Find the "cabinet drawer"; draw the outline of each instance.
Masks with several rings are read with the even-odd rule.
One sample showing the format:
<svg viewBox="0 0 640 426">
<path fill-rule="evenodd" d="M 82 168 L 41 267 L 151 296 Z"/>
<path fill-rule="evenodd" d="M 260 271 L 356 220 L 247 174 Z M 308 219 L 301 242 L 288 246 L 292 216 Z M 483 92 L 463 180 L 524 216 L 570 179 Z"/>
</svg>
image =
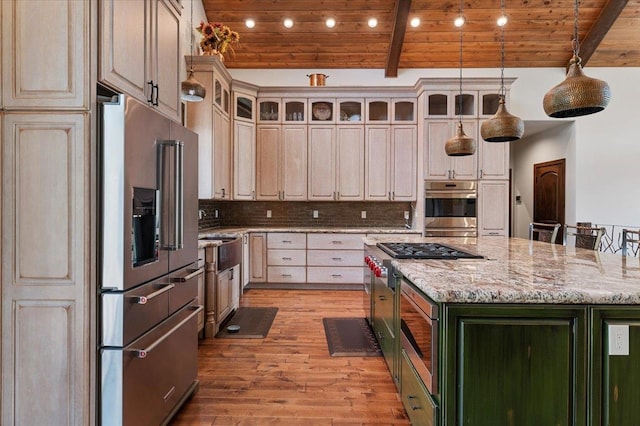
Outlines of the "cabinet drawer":
<svg viewBox="0 0 640 426">
<path fill-rule="evenodd" d="M 406 354 L 402 350 L 401 365 L 401 396 L 403 404 L 410 419 L 411 424 L 432 426 L 437 424 L 437 407 L 431 398 L 426 389 L 407 359 Z"/>
<path fill-rule="evenodd" d="M 306 280 L 306 269 L 304 266 L 298 267 L 270 266 L 269 265 L 267 275 L 268 273 L 268 282 L 293 283 L 304 283 Z"/>
<path fill-rule="evenodd" d="M 297 250 L 275 249 L 268 249 L 268 257 L 267 259 L 268 265 L 279 266 L 306 266 L 306 250 Z"/>
<path fill-rule="evenodd" d="M 343 267 L 345 266 L 362 267 L 363 259 L 364 255 L 362 250 L 307 250 L 307 266 L 330 266 Z"/>
<path fill-rule="evenodd" d="M 365 234 L 344 234 L 322 233 L 310 233 L 307 237 L 307 246 L 309 249 L 348 250 L 363 250 L 364 243 L 363 240 Z"/>
<path fill-rule="evenodd" d="M 354 283 L 361 284 L 363 281 L 363 267 L 344 267 L 340 268 L 332 267 L 307 267 L 307 281 L 311 283 Z"/>
<path fill-rule="evenodd" d="M 306 249 L 306 233 L 267 233 L 267 248 L 269 249 L 273 248 L 278 249 Z"/>
</svg>

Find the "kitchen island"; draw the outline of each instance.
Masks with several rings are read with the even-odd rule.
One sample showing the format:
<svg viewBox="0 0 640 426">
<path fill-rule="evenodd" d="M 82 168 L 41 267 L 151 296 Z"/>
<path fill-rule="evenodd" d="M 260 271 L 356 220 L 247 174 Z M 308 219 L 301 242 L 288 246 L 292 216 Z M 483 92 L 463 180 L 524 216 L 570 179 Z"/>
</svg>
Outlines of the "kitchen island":
<svg viewBox="0 0 640 426">
<path fill-rule="evenodd" d="M 398 288 L 409 288 L 437 308 L 433 331 L 435 390 L 431 393 L 404 349 L 397 345 L 401 379 L 400 391 L 406 408 L 414 424 L 467 425 L 633 425 L 640 416 L 640 315 L 640 262 L 636 259 L 528 240 L 490 237 L 474 239 L 454 238 L 422 239 L 442 243 L 485 256 L 479 260 L 393 260 L 390 283 L 394 281 L 397 304 L 401 299 Z M 383 237 L 365 239 L 366 245 L 396 239 Z"/>
</svg>

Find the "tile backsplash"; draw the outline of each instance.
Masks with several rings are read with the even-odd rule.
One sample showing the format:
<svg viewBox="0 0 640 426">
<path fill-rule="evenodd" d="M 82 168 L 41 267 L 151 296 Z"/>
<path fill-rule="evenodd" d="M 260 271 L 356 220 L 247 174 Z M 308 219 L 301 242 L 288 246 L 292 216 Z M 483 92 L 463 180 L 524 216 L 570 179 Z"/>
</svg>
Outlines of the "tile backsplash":
<svg viewBox="0 0 640 426">
<path fill-rule="evenodd" d="M 411 225 L 410 219 L 405 221 L 405 212 L 409 212 L 409 218 L 413 215 L 412 203 L 406 202 L 287 202 L 235 201 L 199 200 L 199 207 L 202 217 L 199 222 L 199 229 L 222 227 L 249 226 L 302 227 L 369 227 L 403 227 L 407 224 Z"/>
</svg>

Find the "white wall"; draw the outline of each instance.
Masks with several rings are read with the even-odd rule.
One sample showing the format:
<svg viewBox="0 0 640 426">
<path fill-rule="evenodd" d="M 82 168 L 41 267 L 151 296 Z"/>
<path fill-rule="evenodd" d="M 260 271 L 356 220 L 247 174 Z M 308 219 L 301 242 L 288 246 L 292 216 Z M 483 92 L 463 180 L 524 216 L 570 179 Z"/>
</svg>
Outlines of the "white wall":
<svg viewBox="0 0 640 426">
<path fill-rule="evenodd" d="M 532 185 L 533 163 L 567 157 L 567 194 L 566 217 L 568 222 L 577 220 L 603 224 L 640 225 L 640 194 L 637 171 L 640 167 L 640 120 L 637 103 L 640 98 L 640 68 L 591 68 L 587 66 L 584 72 L 589 76 L 607 81 L 611 87 L 612 99 L 607 109 L 599 113 L 574 119 L 552 119 L 546 116 L 542 107 L 543 95 L 555 85 L 563 81 L 565 73 L 563 68 L 520 69 L 520 68 L 505 69 L 505 77 L 518 77 L 511 87 L 508 111 L 526 120 L 544 121 L 556 125 L 563 122 L 569 123 L 549 132 L 529 137 L 525 128 L 525 139 L 512 143 L 512 163 L 524 203 L 516 208 L 518 235 L 525 220 L 528 225 L 532 197 Z M 229 69 L 234 78 L 261 86 L 308 86 L 308 74 L 321 72 L 329 75 L 326 86 L 413 86 L 419 78 L 440 77 L 458 77 L 458 69 L 423 69 L 399 70 L 398 78 L 384 78 L 384 70 L 322 69 Z M 499 77 L 499 69 L 464 69 L 462 77 Z"/>
<path fill-rule="evenodd" d="M 199 54 L 199 48 L 200 34 L 194 29 L 202 21 L 207 21 L 203 5 L 202 0 L 183 0 L 182 5 L 183 7 L 181 17 L 181 49 L 183 57 L 191 55 L 191 30 L 193 35 L 193 51 L 195 55 Z M 188 66 L 185 61 L 185 65 L 181 70 L 181 82 L 187 79 Z M 191 6 L 193 3 L 193 20 L 191 23 Z"/>
</svg>

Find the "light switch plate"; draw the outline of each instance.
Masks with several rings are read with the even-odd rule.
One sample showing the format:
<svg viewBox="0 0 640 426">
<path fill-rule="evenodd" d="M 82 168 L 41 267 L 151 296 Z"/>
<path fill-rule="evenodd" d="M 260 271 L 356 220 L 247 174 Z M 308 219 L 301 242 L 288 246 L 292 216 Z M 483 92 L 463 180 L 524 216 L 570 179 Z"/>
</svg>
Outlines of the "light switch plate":
<svg viewBox="0 0 640 426">
<path fill-rule="evenodd" d="M 267 218 L 271 218 L 272 216 L 272 212 L 271 210 L 267 210 L 266 212 L 266 216 Z"/>
<path fill-rule="evenodd" d="M 404 211 L 404 218 L 405 220 L 409 220 L 409 211 Z"/>
<path fill-rule="evenodd" d="M 313 210 L 313 214 L 312 212 L 313 218 L 318 218 L 319 215 L 318 210 Z"/>
<path fill-rule="evenodd" d="M 361 217 L 362 219 L 366 219 L 367 215 L 367 213 L 364 209 L 362 212 L 361 210 Z"/>
<path fill-rule="evenodd" d="M 608 327 L 608 338 L 609 342 L 608 347 L 609 351 L 609 355 L 629 355 L 629 325 L 609 324 Z"/>
</svg>

